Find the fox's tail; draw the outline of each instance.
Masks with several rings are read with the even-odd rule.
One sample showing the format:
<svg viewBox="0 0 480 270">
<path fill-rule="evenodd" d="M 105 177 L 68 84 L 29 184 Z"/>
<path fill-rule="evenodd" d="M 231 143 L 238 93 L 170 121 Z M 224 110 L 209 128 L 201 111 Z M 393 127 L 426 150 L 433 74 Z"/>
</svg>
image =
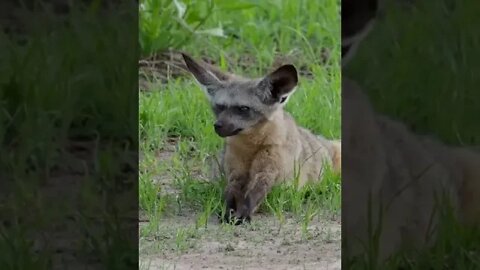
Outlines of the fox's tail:
<svg viewBox="0 0 480 270">
<path fill-rule="evenodd" d="M 480 226 L 480 196 L 478 195 L 480 192 L 480 153 L 468 148 L 457 148 L 450 155 L 454 157 L 455 161 L 462 171 L 462 177 L 457 185 L 461 186 L 459 193 L 461 204 L 461 209 L 464 221 L 467 224 L 476 226 Z"/>
<path fill-rule="evenodd" d="M 333 168 L 336 173 L 341 173 L 341 140 L 333 140 L 331 141 L 333 150 L 332 160 L 332 164 Z"/>
</svg>

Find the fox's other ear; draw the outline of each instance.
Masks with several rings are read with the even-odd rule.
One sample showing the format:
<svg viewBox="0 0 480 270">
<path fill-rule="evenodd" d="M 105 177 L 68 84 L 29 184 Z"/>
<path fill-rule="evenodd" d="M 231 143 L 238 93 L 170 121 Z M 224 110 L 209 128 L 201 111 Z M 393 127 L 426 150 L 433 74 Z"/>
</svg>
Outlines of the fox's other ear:
<svg viewBox="0 0 480 270">
<path fill-rule="evenodd" d="M 182 53 L 183 58 L 185 62 L 187 68 L 190 73 L 194 76 L 197 81 L 207 93 L 208 95 L 212 95 L 217 87 L 220 83 L 220 80 L 212 72 L 205 68 L 194 60 L 188 54 Z"/>
<path fill-rule="evenodd" d="M 350 60 L 355 54 L 359 44 L 365 38 L 372 28 L 379 11 L 379 0 L 342 0 L 341 7 L 342 29 L 341 28 L 342 48 L 341 54 L 342 60 L 342 67 L 346 66 Z"/>
<path fill-rule="evenodd" d="M 294 90 L 298 83 L 298 77 L 296 68 L 292 65 L 288 64 L 280 67 L 265 77 L 260 83 L 265 86 L 267 86 L 270 92 L 270 97 L 276 102 L 284 103 L 288 97 Z"/>
</svg>

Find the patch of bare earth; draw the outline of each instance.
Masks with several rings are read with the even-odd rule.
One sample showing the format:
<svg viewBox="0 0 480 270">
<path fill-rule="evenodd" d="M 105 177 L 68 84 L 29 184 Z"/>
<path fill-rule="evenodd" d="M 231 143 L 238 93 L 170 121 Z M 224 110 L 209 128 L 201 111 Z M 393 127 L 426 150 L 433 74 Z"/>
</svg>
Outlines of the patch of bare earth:
<svg viewBox="0 0 480 270">
<path fill-rule="evenodd" d="M 140 260 L 142 269 L 295 269 L 340 269 L 341 246 L 340 241 L 340 222 L 336 221 L 316 219 L 308 227 L 308 234 L 303 233 L 299 222 L 292 218 L 287 219 L 281 227 L 272 215 L 257 215 L 251 225 L 235 226 L 221 226 L 216 220 L 212 220 L 207 228 L 198 229 L 182 244 L 185 248 L 178 250 L 176 234 L 178 229 L 182 230 L 195 225 L 195 216 L 187 217 L 169 217 L 161 221 L 156 236 L 140 239 Z M 147 225 L 142 223 L 140 227 Z"/>
</svg>

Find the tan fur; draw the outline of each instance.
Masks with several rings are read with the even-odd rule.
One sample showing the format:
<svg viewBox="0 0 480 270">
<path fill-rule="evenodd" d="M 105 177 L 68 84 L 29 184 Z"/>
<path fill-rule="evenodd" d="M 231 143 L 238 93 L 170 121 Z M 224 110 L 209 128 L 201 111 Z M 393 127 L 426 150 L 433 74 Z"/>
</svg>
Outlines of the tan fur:
<svg viewBox="0 0 480 270">
<path fill-rule="evenodd" d="M 443 193 L 457 211 L 459 219 L 469 225 L 478 226 L 480 219 L 480 154 L 463 147 L 450 147 L 427 137 L 421 137 L 411 132 L 401 123 L 375 113 L 367 99 L 356 85 L 344 77 L 343 86 L 344 100 L 343 142 L 348 150 L 344 153 L 343 167 L 343 217 L 344 238 L 351 241 L 345 255 L 350 256 L 364 252 L 361 243 L 370 241 L 367 234 L 368 193 L 372 193 L 373 225 L 381 224 L 382 232 L 380 237 L 379 258 L 383 260 L 407 244 L 420 248 L 427 246 L 436 238 L 434 232 L 429 238 L 430 231 L 438 222 L 438 216 L 434 214 L 438 206 L 434 197 Z M 383 208 L 382 221 L 379 223 L 379 208 Z"/>
<path fill-rule="evenodd" d="M 448 166 L 450 172 L 455 178 L 451 180 L 454 181 L 456 188 L 456 192 L 459 202 L 459 209 L 460 219 L 466 226 L 480 226 L 480 154 L 479 152 L 466 147 L 449 147 L 441 145 L 438 145 L 436 154 L 441 157 L 441 160 L 444 164 L 444 166 Z M 438 150 L 439 147 L 442 150 Z"/>
<path fill-rule="evenodd" d="M 278 110 L 270 121 L 254 127 L 246 133 L 231 137 L 226 139 L 224 163 L 228 181 L 228 189 L 241 189 L 240 193 L 245 197 L 251 194 L 263 198 L 273 185 L 286 181 L 292 182 L 298 176 L 298 188 L 310 181 L 320 181 L 326 166 L 333 166 L 336 172 L 340 173 L 340 141 L 333 142 L 314 135 L 309 131 L 298 126 L 290 115 L 282 110 Z M 239 211 L 236 216 L 242 216 Z M 296 170 L 300 173 L 295 175 Z M 256 210 L 257 204 L 252 213 Z M 294 168 L 297 163 L 298 167 Z"/>
<path fill-rule="evenodd" d="M 480 154 L 469 151 L 467 153 L 462 150 L 461 152 L 454 154 L 459 160 L 460 165 L 459 168 L 463 173 L 463 177 L 461 180 L 461 189 L 459 190 L 460 206 L 463 223 L 469 226 L 480 227 Z"/>
<path fill-rule="evenodd" d="M 327 164 L 332 165 L 334 158 L 338 155 L 333 143 L 325 139 L 321 140 L 307 130 L 297 126 L 292 117 L 286 112 L 282 111 L 278 111 L 274 117 L 269 121 L 258 126 L 244 134 L 240 134 L 236 136 L 227 138 L 225 159 L 227 167 L 231 170 L 249 171 L 252 176 L 257 172 L 251 172 L 251 168 L 255 167 L 256 163 L 261 164 L 260 171 L 263 171 L 262 166 L 270 167 L 263 163 L 276 163 L 272 168 L 278 171 L 275 181 L 293 180 L 294 176 L 294 163 L 298 162 L 302 163 L 299 186 L 302 186 L 309 181 L 316 181 L 320 179 L 322 168 Z"/>
<path fill-rule="evenodd" d="M 338 174 L 341 169 L 341 141 L 331 141 L 313 134 L 308 130 L 297 125 L 292 117 L 283 108 L 291 94 L 295 91 L 298 81 L 298 75 L 296 69 L 293 65 L 283 65 L 262 78 L 250 79 L 235 75 L 222 72 L 218 68 L 193 60 L 190 56 L 183 54 L 187 68 L 194 76 L 207 95 L 213 108 L 216 119 L 214 126 L 216 133 L 220 136 L 225 137 L 225 146 L 219 169 L 224 172 L 228 182 L 225 191 L 225 196 L 227 211 L 227 220 L 233 217 L 249 220 L 252 215 L 274 185 L 285 181 L 296 183 L 298 187 L 303 187 L 308 181 L 320 181 L 327 166 L 331 166 Z"/>
<path fill-rule="evenodd" d="M 333 167 L 334 171 L 341 173 L 341 141 L 337 140 L 336 141 L 332 141 L 333 151 L 333 159 L 332 157 Z"/>
<path fill-rule="evenodd" d="M 404 124 L 374 112 L 368 98 L 356 83 L 342 76 L 342 140 L 345 151 L 343 155 L 342 190 L 342 240 L 344 244 L 342 254 L 346 259 L 356 255 L 365 255 L 368 251 L 364 248 L 373 242 L 373 236 L 368 235 L 369 224 L 373 224 L 371 231 L 379 229 L 381 233 L 379 237 L 378 258 L 380 263 L 404 247 L 413 247 L 420 250 L 435 241 L 435 231 L 431 231 L 440 222 L 437 210 L 442 206 L 437 204 L 436 195 L 445 195 L 460 220 L 467 225 L 480 226 L 480 153 L 465 147 L 451 147 L 429 137 L 420 136 L 407 128 Z M 367 32 L 372 24 L 368 21 L 363 31 Z M 365 33 L 359 33 L 355 36 L 365 37 Z M 371 220 L 367 219 L 371 210 Z M 349 2 L 361 5 L 362 2 Z"/>
</svg>

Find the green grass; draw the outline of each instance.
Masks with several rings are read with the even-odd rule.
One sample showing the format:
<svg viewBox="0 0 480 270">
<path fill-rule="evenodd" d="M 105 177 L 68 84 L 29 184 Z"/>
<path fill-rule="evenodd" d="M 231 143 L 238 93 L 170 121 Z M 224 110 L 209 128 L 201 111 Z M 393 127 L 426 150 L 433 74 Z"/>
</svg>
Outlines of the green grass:
<svg viewBox="0 0 480 270">
<path fill-rule="evenodd" d="M 415 1 L 411 8 L 405 8 L 397 2 L 389 1 L 384 15 L 362 43 L 344 74 L 358 82 L 368 94 L 376 110 L 404 122 L 418 133 L 433 134 L 448 144 L 459 145 L 478 145 L 480 142 L 478 121 L 480 97 L 478 90 L 479 80 L 477 75 L 480 67 L 478 61 L 480 36 L 476 26 L 480 21 L 474 10 L 478 9 L 478 3 L 467 1 L 443 1 Z M 480 268 L 479 253 L 479 230 L 462 227 L 447 214 L 442 217 L 445 221 L 432 248 L 407 255 L 403 253 L 396 254 L 386 265 L 376 265 L 373 258 L 363 258 L 354 260 L 355 265 L 351 269 L 476 269 Z"/>
<path fill-rule="evenodd" d="M 179 203 L 197 210 L 206 211 L 210 214 L 220 209 L 221 196 L 224 183 L 206 181 L 209 174 L 210 164 L 207 160 L 217 154 L 222 145 L 222 139 L 213 132 L 212 124 L 214 119 L 207 100 L 204 94 L 192 80 L 179 79 L 168 84 L 165 89 L 141 94 L 140 99 L 140 124 L 142 157 L 140 176 L 140 208 L 150 214 L 156 213 L 165 209 L 165 204 L 161 202 L 166 198 L 157 196 L 161 191 L 159 186 L 154 183 L 156 177 L 166 177 L 172 179 L 172 184 L 180 193 Z M 306 81 L 290 101 L 287 108 L 296 118 L 299 123 L 318 133 L 331 138 L 339 138 L 339 111 L 338 94 L 325 90 L 323 95 L 319 93 L 315 81 L 310 82 Z M 300 192 L 295 192 L 293 187 L 281 187 L 272 191 L 273 198 L 280 197 L 291 205 L 281 206 L 298 213 L 303 206 L 301 201 L 307 192 L 318 194 L 322 198 L 316 198 L 316 206 L 322 205 L 334 212 L 340 209 L 340 190 L 338 177 L 332 174 L 327 176 L 325 180 L 319 185 Z M 162 152 L 168 152 L 167 138 L 176 138 L 173 152 L 170 159 L 162 160 L 158 159 Z M 274 207 L 281 207 L 279 201 Z M 319 112 L 324 112 L 319 116 L 315 117 Z"/>
<path fill-rule="evenodd" d="M 135 13 L 124 12 L 122 16 L 100 16 L 95 5 L 85 8 L 77 5 L 72 13 L 62 19 L 39 12 L 27 15 L 30 20 L 24 20 L 26 37 L 0 35 L 0 163 L 1 179 L 0 188 L 2 221 L 0 225 L 0 269 L 48 269 L 60 267 L 54 260 L 57 234 L 63 233 L 72 239 L 67 250 L 58 249 L 66 256 L 73 251 L 78 255 L 78 263 L 97 263 L 106 268 L 129 268 L 138 259 L 135 255 L 136 243 L 127 238 L 119 226 L 118 209 L 126 207 L 118 204 L 118 197 L 129 183 L 134 196 L 130 199 L 122 198 L 122 203 L 134 202 L 137 193 L 131 174 L 120 172 L 125 163 L 135 167 L 136 144 L 132 144 L 138 135 L 137 126 L 137 93 L 135 89 L 137 78 L 136 68 L 137 56 L 135 51 L 136 41 L 128 37 L 128 33 L 135 33 Z M 84 142 L 88 157 L 78 158 L 79 151 L 71 150 L 69 144 Z"/>
<path fill-rule="evenodd" d="M 290 56 L 297 68 L 309 70 L 313 73 L 313 78 L 301 77 L 299 87 L 288 103 L 286 108 L 300 125 L 328 138 L 340 138 L 340 22 L 338 1 L 270 1 L 205 1 L 182 1 L 187 7 L 184 18 L 178 18 L 178 10 L 173 1 L 143 1 L 140 24 L 140 41 L 145 56 L 168 49 L 184 50 L 197 57 L 204 56 L 214 59 L 223 68 L 248 76 L 264 76 L 269 69 L 277 55 Z M 141 159 L 140 164 L 140 204 L 142 213 L 151 221 L 141 233 L 141 237 L 151 237 L 164 219 L 174 216 L 193 216 L 195 220 L 194 229 L 199 233 L 219 211 L 224 210 L 222 197 L 225 179 L 211 179 L 209 165 L 222 146 L 222 139 L 213 132 L 214 117 L 205 95 L 191 77 L 181 77 L 156 86 L 150 91 L 140 93 L 140 110 L 139 114 Z M 308 226 L 314 218 L 338 217 L 340 212 L 340 178 L 328 172 L 322 182 L 307 187 L 297 192 L 294 187 L 285 185 L 274 187 L 259 211 L 278 218 L 279 226 L 286 217 L 297 219 L 304 233 L 308 237 Z M 198 32 L 198 31 L 220 27 L 225 35 L 221 37 Z M 162 3 L 166 7 L 156 16 L 152 16 L 150 11 Z M 184 233 L 177 234 L 178 248 L 182 249 Z M 326 50 L 330 55 L 324 63 L 318 59 Z M 197 31 L 190 31 L 186 24 L 191 28 L 197 27 Z"/>
<path fill-rule="evenodd" d="M 480 96 L 478 89 L 480 79 L 477 75 L 480 69 L 479 55 L 480 33 L 476 31 L 479 19 L 474 11 L 479 7 L 477 2 L 459 1 L 454 4 L 447 0 L 442 1 L 420 1 L 410 9 L 402 8 L 401 4 L 390 0 L 384 16 L 361 45 L 356 55 L 344 73 L 364 86 L 368 85 L 366 89 L 376 109 L 403 121 L 420 133 L 434 134 L 447 143 L 455 144 L 476 145 L 480 143 L 480 131 L 478 123 Z"/>
<path fill-rule="evenodd" d="M 320 2 L 314 1 L 290 1 L 276 0 L 258 1 L 248 0 L 232 1 L 224 0 L 216 1 L 206 0 L 173 1 L 167 0 L 146 0 L 141 2 L 140 23 L 140 42 L 144 56 L 170 49 L 183 49 L 191 53 L 195 56 L 208 56 L 218 60 L 225 59 L 232 63 L 231 68 L 236 71 L 244 69 L 240 64 L 244 63 L 245 58 L 251 59 L 246 74 L 256 74 L 269 68 L 275 55 L 279 53 L 283 55 L 297 55 L 295 63 L 300 66 L 307 65 L 319 66 L 321 55 L 326 52 L 330 56 L 319 72 L 328 72 L 332 74 L 340 74 L 338 70 L 340 41 L 340 30 L 339 1 L 328 0 Z M 180 13 L 174 2 L 181 3 L 186 7 L 185 13 Z M 209 33 L 211 29 L 216 29 L 221 35 Z"/>
<path fill-rule="evenodd" d="M 427 269 L 478 269 L 480 266 L 479 248 L 478 244 L 480 241 L 480 230 L 476 227 L 468 227 L 458 222 L 453 208 L 445 201 L 437 201 L 437 206 L 439 222 L 436 228 L 435 238 L 431 240 L 430 246 L 421 249 L 405 246 L 382 263 L 378 262 L 378 237 L 382 230 L 382 227 L 372 226 L 372 230 L 375 230 L 372 238 L 367 244 L 367 248 L 365 254 L 351 258 L 344 258 L 348 269 L 410 269 L 414 270 Z"/>
</svg>

